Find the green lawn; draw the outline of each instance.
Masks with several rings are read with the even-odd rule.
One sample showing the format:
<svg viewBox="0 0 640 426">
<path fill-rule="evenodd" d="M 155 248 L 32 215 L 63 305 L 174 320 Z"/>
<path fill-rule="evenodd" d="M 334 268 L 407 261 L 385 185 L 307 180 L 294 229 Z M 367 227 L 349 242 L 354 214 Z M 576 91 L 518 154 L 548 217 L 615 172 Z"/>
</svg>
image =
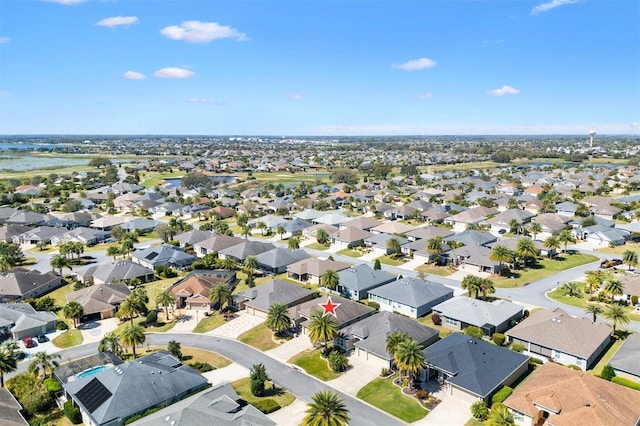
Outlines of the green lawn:
<svg viewBox="0 0 640 426">
<path fill-rule="evenodd" d="M 381 264 L 383 264 L 393 266 L 399 266 L 405 263 L 402 259 L 398 259 L 391 255 L 385 255 L 377 258 L 376 260 L 379 260 Z"/>
<path fill-rule="evenodd" d="M 595 366 L 590 372 L 594 375 L 599 376 L 602 372 L 604 368 L 622 345 L 624 342 L 624 340 L 616 340 L 608 349 Z"/>
<path fill-rule="evenodd" d="M 220 326 L 225 323 L 224 318 L 217 312 L 206 318 L 203 313 L 203 319 L 199 321 L 197 325 L 192 332 L 196 333 L 204 333 L 212 330 Z"/>
<path fill-rule="evenodd" d="M 412 423 L 423 418 L 428 414 L 428 410 L 424 409 L 417 400 L 410 396 L 402 394 L 401 389 L 393 384 L 392 380 L 397 376 L 395 375 L 387 379 L 378 378 L 369 383 L 359 390 L 357 397 L 382 410 L 408 423 Z"/>
<path fill-rule="evenodd" d="M 265 382 L 265 396 L 259 397 L 253 395 L 250 388 L 250 379 L 247 377 L 232 382 L 231 384 L 241 398 L 248 403 L 253 405 L 270 398 L 279 404 L 281 408 L 289 405 L 296 399 L 293 395 L 283 389 L 276 386 L 271 382 Z"/>
<path fill-rule="evenodd" d="M 153 172 L 149 172 L 145 175 L 148 177 L 140 184 L 146 188 L 153 188 L 158 185 L 162 185 L 164 183 L 164 179 L 175 178 L 183 177 L 186 174 L 182 171 L 177 171 L 173 172 L 167 172 L 161 173 Z"/>
<path fill-rule="evenodd" d="M 484 426 L 485 423 L 474 418 L 472 418 L 466 422 L 464 426 Z"/>
<path fill-rule="evenodd" d="M 612 247 L 606 247 L 598 248 L 597 251 L 602 253 L 613 254 L 617 254 L 621 255 L 623 253 L 628 250 L 639 252 L 640 250 L 640 243 L 627 243 L 623 245 L 610 248 Z"/>
<path fill-rule="evenodd" d="M 434 275 L 443 276 L 449 276 L 456 271 L 446 267 L 442 266 L 438 266 L 425 264 L 415 268 L 416 271 Z"/>
<path fill-rule="evenodd" d="M 588 296 L 584 295 L 581 297 L 571 297 L 565 294 L 565 291 L 559 287 L 547 293 L 547 296 L 551 299 L 564 304 L 584 309 L 588 306 L 587 305 L 595 302 L 588 302 Z M 635 321 L 640 321 L 640 314 L 634 313 L 636 312 L 632 306 L 626 307 L 627 314 L 630 320 Z M 606 304 L 601 303 L 602 308 L 606 310 Z"/>
<path fill-rule="evenodd" d="M 214 352 L 192 347 L 181 347 L 182 361 L 189 363 L 194 362 L 204 362 L 209 364 L 216 368 L 223 368 L 233 363 L 230 360 Z M 150 346 L 145 350 L 146 354 L 160 350 L 167 350 L 167 347 L 161 346 Z"/>
<path fill-rule="evenodd" d="M 342 374 L 332 371 L 328 366 L 327 360 L 321 357 L 321 351 L 318 349 L 311 351 L 304 351 L 294 356 L 288 360 L 288 362 L 299 366 L 305 370 L 309 374 L 323 381 L 327 381 L 332 380 L 340 376 Z"/>
<path fill-rule="evenodd" d="M 241 342 L 249 345 L 263 352 L 279 346 L 280 345 L 273 340 L 273 334 L 264 323 L 263 323 L 240 335 L 237 339 Z"/>
<path fill-rule="evenodd" d="M 336 254 L 343 255 L 351 257 L 356 258 L 363 256 L 363 252 L 360 251 L 356 249 L 352 249 L 348 248 L 347 249 L 343 249 L 337 252 Z"/>
<path fill-rule="evenodd" d="M 78 330 L 74 330 L 70 329 L 56 337 L 52 342 L 56 347 L 61 348 L 67 348 L 79 345 L 83 342 L 83 338 L 81 332 Z"/>
<path fill-rule="evenodd" d="M 323 251 L 328 249 L 330 247 L 316 242 L 306 245 L 305 248 L 306 248 L 314 250 L 321 250 Z"/>
<path fill-rule="evenodd" d="M 152 326 L 144 327 L 144 332 L 166 332 L 172 329 L 176 325 L 177 321 L 175 320 L 165 323 L 160 322 L 159 318 L 159 326 Z M 116 334 L 120 335 L 124 328 L 130 324 L 129 319 L 127 321 L 120 323 L 114 331 Z M 140 316 L 133 319 L 133 323 L 138 325 L 142 325 L 146 317 Z"/>
<path fill-rule="evenodd" d="M 580 253 L 566 254 L 557 256 L 555 259 L 544 258 L 538 260 L 537 264 L 526 269 L 519 269 L 511 271 L 511 277 L 497 277 L 493 278 L 494 286 L 501 288 L 511 288 L 520 287 L 559 272 L 599 260 L 596 256 Z"/>
</svg>

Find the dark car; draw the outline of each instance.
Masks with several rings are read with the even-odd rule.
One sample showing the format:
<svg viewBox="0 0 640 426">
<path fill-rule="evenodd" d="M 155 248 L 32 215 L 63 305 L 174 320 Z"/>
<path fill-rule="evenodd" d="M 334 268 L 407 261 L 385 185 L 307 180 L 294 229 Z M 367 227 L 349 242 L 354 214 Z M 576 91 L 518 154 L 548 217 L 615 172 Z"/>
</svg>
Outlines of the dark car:
<svg viewBox="0 0 640 426">
<path fill-rule="evenodd" d="M 37 341 L 40 343 L 43 343 L 48 341 L 48 338 L 43 334 L 42 334 L 37 337 Z"/>
<path fill-rule="evenodd" d="M 37 346 L 37 344 L 35 340 L 34 340 L 30 337 L 26 337 L 22 339 L 23 343 L 26 348 L 32 348 L 36 346 Z"/>
<path fill-rule="evenodd" d="M 26 354 L 24 352 L 20 351 L 14 353 L 14 358 L 17 360 L 21 360 L 25 358 L 26 356 Z"/>
</svg>

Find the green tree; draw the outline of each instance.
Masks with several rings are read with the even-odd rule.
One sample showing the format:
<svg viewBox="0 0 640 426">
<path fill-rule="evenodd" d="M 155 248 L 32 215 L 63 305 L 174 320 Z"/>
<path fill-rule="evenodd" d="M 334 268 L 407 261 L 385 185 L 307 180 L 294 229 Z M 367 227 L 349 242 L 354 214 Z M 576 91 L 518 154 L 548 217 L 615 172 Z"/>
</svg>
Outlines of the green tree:
<svg viewBox="0 0 640 426">
<path fill-rule="evenodd" d="M 597 320 L 598 315 L 603 313 L 603 309 L 599 304 L 591 303 L 590 304 L 589 303 L 585 309 L 585 313 L 592 315 L 592 321 L 594 324 Z"/>
<path fill-rule="evenodd" d="M 167 351 L 179 360 L 181 360 L 183 355 L 182 355 L 180 342 L 179 342 L 175 340 L 170 340 L 168 343 Z"/>
<path fill-rule="evenodd" d="M 253 276 L 255 275 L 255 270 L 258 266 L 258 261 L 256 256 L 248 256 L 244 261 L 244 265 L 243 265 L 248 275 Z"/>
<path fill-rule="evenodd" d="M 426 249 L 430 256 L 430 262 L 432 256 L 436 263 L 443 252 L 444 251 L 443 246 L 443 239 L 439 235 L 435 237 L 427 240 Z"/>
<path fill-rule="evenodd" d="M 291 320 L 288 314 L 288 310 L 286 306 L 280 303 L 274 303 L 269 307 L 265 323 L 267 327 L 275 333 L 280 334 L 285 331 L 291 327 Z"/>
<path fill-rule="evenodd" d="M 611 381 L 616 375 L 615 370 L 610 364 L 606 364 L 600 376 L 602 378 L 608 381 Z"/>
<path fill-rule="evenodd" d="M 338 394 L 329 390 L 315 392 L 311 397 L 312 402 L 308 404 L 305 417 L 303 418 L 302 425 L 305 426 L 345 426 L 349 424 L 350 420 L 348 409 Z"/>
<path fill-rule="evenodd" d="M 484 334 L 483 330 L 479 327 L 475 326 L 466 326 L 468 327 L 464 328 L 463 333 L 468 336 L 480 339 L 484 336 Z"/>
<path fill-rule="evenodd" d="M 112 165 L 112 164 L 111 160 L 105 157 L 96 157 L 89 161 L 89 167 L 94 167 L 98 168 L 105 167 Z"/>
<path fill-rule="evenodd" d="M 487 295 L 495 293 L 495 289 L 492 280 L 488 278 L 480 278 L 479 283 L 479 289 L 482 294 L 482 299 L 486 299 Z"/>
<path fill-rule="evenodd" d="M 624 289 L 625 287 L 623 282 L 616 278 L 610 277 L 607 281 L 605 285 L 605 290 L 611 297 L 611 302 L 613 304 L 615 296 L 619 296 L 624 294 Z"/>
<path fill-rule="evenodd" d="M 137 324 L 131 323 L 124 327 L 121 333 L 121 338 L 123 345 L 132 347 L 133 358 L 136 359 L 136 345 L 141 345 L 145 342 L 146 338 L 143 327 Z"/>
<path fill-rule="evenodd" d="M 43 377 L 47 378 L 47 369 L 53 374 L 54 367 L 52 361 L 55 359 L 61 358 L 61 355 L 57 354 L 49 354 L 45 351 L 39 351 L 32 355 L 32 360 L 29 366 L 29 371 L 38 377 L 41 370 L 43 374 Z"/>
<path fill-rule="evenodd" d="M 501 404 L 493 404 L 491 411 L 485 424 L 487 426 L 514 426 L 515 422 L 513 416 L 505 406 Z"/>
<path fill-rule="evenodd" d="M 481 287 L 480 278 L 474 275 L 466 275 L 463 279 L 461 283 L 462 289 L 467 290 L 472 298 L 477 298 L 481 291 Z"/>
<path fill-rule="evenodd" d="M 548 249 L 549 255 L 550 258 L 551 256 L 552 258 L 551 253 L 559 248 L 561 244 L 558 238 L 558 237 L 552 235 L 546 238 L 543 243 L 543 246 Z"/>
<path fill-rule="evenodd" d="M 162 239 L 164 243 L 168 243 L 172 237 L 172 232 L 173 232 L 169 225 L 165 223 L 161 223 L 154 228 L 154 232 L 158 237 Z"/>
<path fill-rule="evenodd" d="M 629 270 L 633 267 L 637 266 L 638 264 L 638 253 L 634 251 L 630 250 L 626 250 L 623 254 L 623 263 L 627 265 Z"/>
<path fill-rule="evenodd" d="M 373 270 L 381 270 L 381 263 L 379 259 L 375 259 L 374 263 Z"/>
<path fill-rule="evenodd" d="M 0 241 L 0 258 L 2 258 L 11 266 L 9 267 L 14 267 L 20 264 L 24 261 L 24 255 L 19 245 L 14 243 L 8 243 L 4 241 Z"/>
<path fill-rule="evenodd" d="M 615 333 L 616 329 L 618 325 L 627 325 L 630 321 L 629 317 L 623 305 L 617 304 L 610 304 L 604 311 L 603 315 L 607 320 L 611 321 L 613 333 Z"/>
<path fill-rule="evenodd" d="M 339 283 L 339 276 L 335 270 L 328 269 L 321 275 L 320 280 L 322 286 L 329 289 L 334 290 L 336 289 Z"/>
<path fill-rule="evenodd" d="M 300 248 L 300 242 L 299 238 L 295 237 L 291 237 L 288 241 L 288 248 L 292 250 L 296 250 Z"/>
<path fill-rule="evenodd" d="M 326 245 L 329 241 L 329 236 L 326 230 L 322 228 L 319 228 L 316 233 L 316 240 L 319 244 Z"/>
<path fill-rule="evenodd" d="M 335 319 L 329 315 L 323 315 L 323 311 L 317 310 L 312 312 L 308 329 L 310 340 L 315 344 L 322 343 L 325 348 L 327 347 L 329 341 L 331 341 L 338 335 L 338 325 Z"/>
<path fill-rule="evenodd" d="M 520 239 L 517 243 L 515 251 L 517 255 L 522 257 L 526 269 L 528 259 L 532 259 L 535 264 L 535 260 L 539 253 L 539 251 L 535 245 L 534 241 L 527 237 Z"/>
<path fill-rule="evenodd" d="M 0 388 L 4 388 L 4 374 L 12 372 L 17 369 L 17 361 L 15 357 L 13 352 L 8 349 L 4 347 L 0 347 Z"/>
<path fill-rule="evenodd" d="M 595 271 L 587 271 L 586 274 L 585 281 L 587 285 L 589 294 L 592 294 L 594 290 L 600 288 L 605 281 L 605 274 L 602 273 L 602 271 L 597 270 Z"/>
<path fill-rule="evenodd" d="M 509 248 L 502 244 L 498 244 L 493 247 L 489 255 L 490 260 L 494 261 L 499 262 L 501 271 L 503 263 L 508 263 L 512 261 L 513 257 L 513 252 Z"/>
<path fill-rule="evenodd" d="M 578 297 L 578 298 L 582 296 L 582 288 L 580 284 L 576 282 L 571 281 L 566 283 L 561 286 L 561 289 L 570 297 Z"/>
<path fill-rule="evenodd" d="M 402 373 L 405 373 L 413 378 L 425 365 L 425 362 L 423 350 L 423 346 L 419 345 L 413 338 L 409 338 L 402 341 L 398 344 L 394 356 L 394 361 L 398 367 L 402 377 Z"/>
<path fill-rule="evenodd" d="M 527 231 L 533 235 L 533 240 L 536 240 L 537 235 L 542 232 L 542 226 L 540 223 L 536 222 L 532 222 L 529 226 Z"/>
<path fill-rule="evenodd" d="M 558 241 L 565 246 L 563 252 L 566 253 L 567 249 L 567 245 L 570 243 L 575 243 L 576 241 L 575 237 L 572 234 L 570 230 L 566 229 L 562 230 L 558 236 Z"/>
<path fill-rule="evenodd" d="M 104 335 L 104 337 L 100 340 L 98 348 L 98 352 L 103 352 L 107 351 L 111 352 L 117 356 L 121 356 L 123 348 L 120 342 L 120 337 L 114 332 L 109 332 Z"/>
<path fill-rule="evenodd" d="M 113 245 L 111 246 L 109 246 L 107 250 L 107 256 L 113 257 L 114 262 L 118 256 L 122 254 L 120 247 Z"/>
<path fill-rule="evenodd" d="M 265 382 L 270 380 L 264 364 L 260 363 L 258 364 L 253 364 L 249 374 L 251 391 L 254 396 L 260 397 L 264 395 L 265 387 Z"/>
<path fill-rule="evenodd" d="M 55 254 L 50 260 L 50 264 L 53 269 L 58 269 L 59 271 L 59 275 L 62 276 L 62 274 L 63 268 L 67 268 L 72 271 L 72 267 L 69 259 L 64 255 L 60 254 Z"/>
<path fill-rule="evenodd" d="M 65 318 L 69 318 L 73 320 L 74 328 L 77 328 L 77 323 L 82 316 L 83 316 L 84 312 L 83 306 L 77 302 L 73 301 L 65 305 L 63 309 L 63 314 Z"/>
<path fill-rule="evenodd" d="M 470 409 L 473 417 L 478 420 L 483 421 L 487 419 L 489 412 L 488 408 L 485 402 L 483 401 L 477 401 L 471 405 Z"/>
<path fill-rule="evenodd" d="M 280 234 L 280 239 L 282 240 L 284 235 L 287 232 L 283 225 L 278 225 L 276 229 L 276 232 L 279 236 Z"/>
<path fill-rule="evenodd" d="M 346 371 L 349 365 L 348 358 L 344 354 L 336 350 L 332 350 L 328 357 L 328 363 L 331 370 L 335 372 L 342 372 Z"/>
<path fill-rule="evenodd" d="M 393 237 L 387 240 L 386 246 L 387 250 L 391 251 L 392 256 L 399 256 L 401 253 L 401 247 L 400 243 L 398 239 L 394 237 Z"/>
<path fill-rule="evenodd" d="M 165 320 L 169 320 L 168 311 L 169 307 L 173 307 L 175 303 L 175 299 L 171 292 L 166 290 L 158 294 L 155 301 L 159 306 L 163 306 L 165 310 Z"/>
<path fill-rule="evenodd" d="M 399 344 L 404 341 L 410 339 L 410 336 L 405 332 L 395 331 L 387 335 L 386 342 L 386 350 L 390 355 L 393 360 Z"/>
<path fill-rule="evenodd" d="M 225 304 L 228 304 L 233 300 L 232 291 L 229 286 L 225 283 L 219 283 L 214 285 L 211 289 L 209 293 L 209 299 L 214 305 L 218 305 L 220 314 L 221 313 Z"/>
</svg>

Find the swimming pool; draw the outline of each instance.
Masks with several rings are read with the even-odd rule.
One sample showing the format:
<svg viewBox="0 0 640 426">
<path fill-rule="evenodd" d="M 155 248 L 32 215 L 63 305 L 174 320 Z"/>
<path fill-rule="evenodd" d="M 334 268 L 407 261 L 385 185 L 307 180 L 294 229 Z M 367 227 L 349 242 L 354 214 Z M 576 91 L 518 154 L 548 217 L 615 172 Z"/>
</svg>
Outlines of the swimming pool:
<svg viewBox="0 0 640 426">
<path fill-rule="evenodd" d="M 97 366 L 81 372 L 76 375 L 76 378 L 79 379 L 93 375 L 94 375 L 111 367 L 104 365 L 100 365 L 102 366 Z"/>
</svg>

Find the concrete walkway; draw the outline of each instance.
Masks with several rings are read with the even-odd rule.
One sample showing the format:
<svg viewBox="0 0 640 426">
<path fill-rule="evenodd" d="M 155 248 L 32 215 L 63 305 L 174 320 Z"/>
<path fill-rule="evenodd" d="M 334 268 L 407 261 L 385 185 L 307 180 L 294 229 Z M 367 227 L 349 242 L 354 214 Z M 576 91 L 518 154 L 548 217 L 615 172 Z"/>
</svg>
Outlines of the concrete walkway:
<svg viewBox="0 0 640 426">
<path fill-rule="evenodd" d="M 263 318 L 246 313 L 246 311 L 241 311 L 236 314 L 239 316 L 230 321 L 225 323 L 219 327 L 206 333 L 212 335 L 235 339 L 245 332 L 259 325 L 264 322 Z"/>
<path fill-rule="evenodd" d="M 423 259 L 413 259 L 397 267 L 408 270 L 413 271 L 418 267 L 424 265 L 425 263 Z"/>
<path fill-rule="evenodd" d="M 181 315 L 175 326 L 171 330 L 172 332 L 183 333 L 188 333 L 192 332 L 197 325 L 199 321 L 205 318 L 205 311 L 189 310 L 184 310 Z"/>
<path fill-rule="evenodd" d="M 246 368 L 236 363 L 233 363 L 223 368 L 216 369 L 202 374 L 210 383 L 214 385 L 222 383 L 229 383 L 249 376 L 249 370 Z"/>
<path fill-rule="evenodd" d="M 417 426 L 440 426 L 463 425 L 472 417 L 470 410 L 471 402 L 447 395 L 445 389 L 432 394 L 442 402 L 435 408 L 424 418 L 411 424 Z"/>
<path fill-rule="evenodd" d="M 270 419 L 280 426 L 297 426 L 301 424 L 304 417 L 307 406 L 305 402 L 299 399 L 295 399 L 291 404 L 268 415 Z"/>
<path fill-rule="evenodd" d="M 311 348 L 312 344 L 307 335 L 301 335 L 294 338 L 271 350 L 264 352 L 268 355 L 286 364 L 290 358 L 295 355 L 303 351 Z"/>
<path fill-rule="evenodd" d="M 380 370 L 377 365 L 357 356 L 352 355 L 348 358 L 351 368 L 339 377 L 326 383 L 345 393 L 355 396 L 361 388 L 379 376 Z"/>
</svg>

